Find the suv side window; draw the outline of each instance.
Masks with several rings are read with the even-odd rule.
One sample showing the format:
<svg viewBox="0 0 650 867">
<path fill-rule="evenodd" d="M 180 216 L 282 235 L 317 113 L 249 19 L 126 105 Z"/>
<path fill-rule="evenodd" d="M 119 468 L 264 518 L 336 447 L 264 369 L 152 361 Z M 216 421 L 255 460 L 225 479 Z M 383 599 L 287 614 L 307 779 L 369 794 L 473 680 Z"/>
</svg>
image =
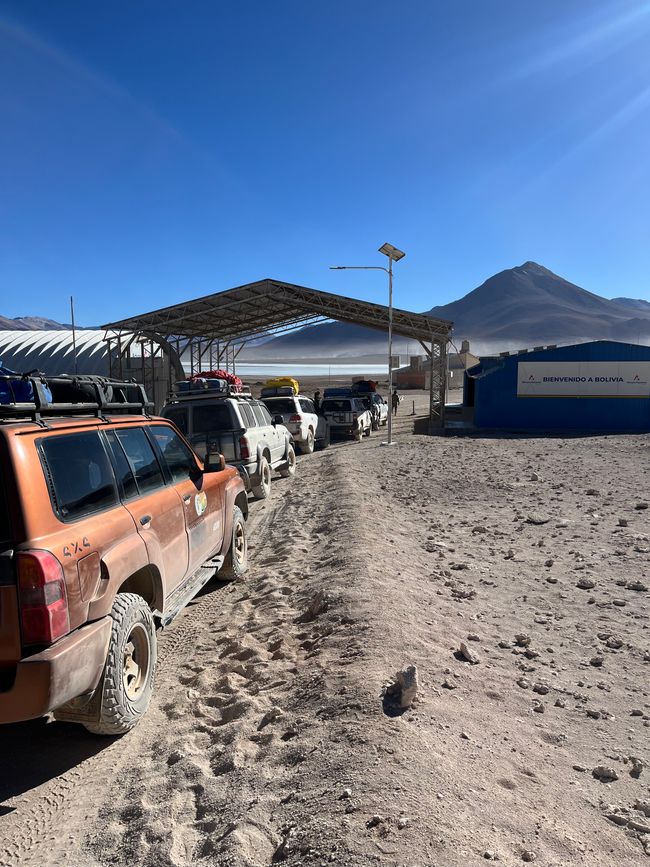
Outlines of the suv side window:
<svg viewBox="0 0 650 867">
<path fill-rule="evenodd" d="M 67 521 L 78 519 L 85 515 L 111 507 L 119 503 L 112 466 L 98 432 L 94 431 L 45 438 L 40 440 L 39 445 L 51 482 L 51 495 L 55 509 L 61 519 Z"/>
<path fill-rule="evenodd" d="M 250 405 L 242 401 L 238 403 L 238 408 L 244 422 L 246 428 L 252 428 L 257 426 L 257 422 Z"/>
<path fill-rule="evenodd" d="M 148 439 L 143 428 L 139 427 L 116 429 L 116 436 L 125 453 L 141 494 L 147 493 L 163 486 L 164 482 L 161 470 L 151 444 Z"/>
<path fill-rule="evenodd" d="M 103 432 L 106 437 L 113 460 L 114 469 L 116 473 L 121 492 L 124 499 L 129 499 L 138 495 L 138 488 L 132 471 L 123 449 L 116 437 L 116 432 L 113 430 Z"/>
<path fill-rule="evenodd" d="M 312 401 L 308 399 L 300 399 L 299 403 L 303 412 L 314 414 L 315 410 Z"/>
<path fill-rule="evenodd" d="M 174 483 L 188 480 L 197 469 L 196 461 L 193 453 L 180 438 L 170 427 L 162 425 L 151 426 L 150 430 L 162 454 L 163 459 L 169 470 Z"/>
<path fill-rule="evenodd" d="M 253 403 L 251 407 L 257 421 L 260 426 L 267 426 L 272 424 L 271 418 L 266 408 L 261 405 L 257 403 Z"/>
</svg>

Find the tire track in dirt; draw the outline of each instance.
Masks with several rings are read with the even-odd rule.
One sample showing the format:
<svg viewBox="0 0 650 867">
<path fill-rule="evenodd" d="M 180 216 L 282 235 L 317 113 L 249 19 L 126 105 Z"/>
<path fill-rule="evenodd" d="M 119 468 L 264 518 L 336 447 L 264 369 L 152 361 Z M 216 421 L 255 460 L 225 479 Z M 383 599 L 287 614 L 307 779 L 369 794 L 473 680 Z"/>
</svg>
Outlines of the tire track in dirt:
<svg viewBox="0 0 650 867">
<path fill-rule="evenodd" d="M 233 587 L 234 598 L 230 607 L 202 611 L 203 627 L 190 658 L 178 664 L 178 682 L 160 708 L 167 721 L 158 730 L 159 739 L 114 792 L 110 807 L 101 813 L 101 827 L 88 840 L 89 849 L 100 863 L 133 863 L 182 867 L 189 864 L 268 865 L 282 839 L 272 819 L 287 764 L 294 761 L 296 729 L 285 710 L 298 670 L 313 645 L 302 626 L 294 621 L 313 593 L 313 587 L 299 586 L 308 576 L 308 563 L 315 541 L 330 534 L 333 497 L 339 486 L 331 471 L 334 457 L 324 456 L 301 462 L 302 474 L 283 495 L 282 506 L 261 519 L 249 581 Z M 323 526 L 317 536 L 304 524 L 305 510 Z M 329 475 L 318 496 L 312 493 L 315 476 Z"/>
</svg>

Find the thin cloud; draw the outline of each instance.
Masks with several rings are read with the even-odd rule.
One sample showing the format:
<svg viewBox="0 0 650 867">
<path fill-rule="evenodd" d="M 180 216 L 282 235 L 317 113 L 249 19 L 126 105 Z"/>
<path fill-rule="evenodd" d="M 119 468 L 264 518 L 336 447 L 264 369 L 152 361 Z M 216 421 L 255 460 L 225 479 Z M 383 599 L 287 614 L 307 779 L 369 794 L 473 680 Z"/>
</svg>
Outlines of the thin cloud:
<svg viewBox="0 0 650 867">
<path fill-rule="evenodd" d="M 220 160 L 215 160 L 215 154 L 204 149 L 180 131 L 169 120 L 141 101 L 108 77 L 100 74 L 71 55 L 27 29 L 4 17 L 0 17 L 0 35 L 63 70 L 75 80 L 85 85 L 96 93 L 128 109 L 158 134 L 192 152 L 193 156 L 201 161 L 210 169 L 218 173 L 221 178 L 233 179 L 233 174 L 225 163 Z"/>
<path fill-rule="evenodd" d="M 576 23 L 573 29 L 578 32 L 575 36 L 555 43 L 548 49 L 538 54 L 511 72 L 510 79 L 526 78 L 581 58 L 589 63 L 615 52 L 628 43 L 636 40 L 650 29 L 650 2 L 644 2 L 632 7 L 622 14 L 615 14 L 614 7 L 609 7 L 598 15 L 598 19 L 594 21 L 594 16 Z M 550 40 L 550 33 L 545 37 Z"/>
<path fill-rule="evenodd" d="M 26 29 L 4 18 L 0 18 L 0 34 L 63 69 L 77 80 L 82 82 L 112 100 L 127 104 L 143 119 L 155 126 L 157 130 L 179 141 L 186 143 L 186 139 L 172 124 L 149 107 L 136 99 L 129 93 L 107 77 L 100 75 L 78 60 Z"/>
</svg>

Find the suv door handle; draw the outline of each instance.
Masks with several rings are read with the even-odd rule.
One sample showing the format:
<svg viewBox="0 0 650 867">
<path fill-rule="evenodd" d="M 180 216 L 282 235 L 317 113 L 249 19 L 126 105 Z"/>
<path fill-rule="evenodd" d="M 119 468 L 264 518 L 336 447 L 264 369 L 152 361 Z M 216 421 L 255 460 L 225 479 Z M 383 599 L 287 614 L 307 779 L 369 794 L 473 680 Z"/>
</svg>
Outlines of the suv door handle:
<svg viewBox="0 0 650 867">
<path fill-rule="evenodd" d="M 140 519 L 140 523 L 143 527 L 144 526 L 148 525 L 151 521 L 151 516 L 149 515 L 143 515 Z"/>
</svg>

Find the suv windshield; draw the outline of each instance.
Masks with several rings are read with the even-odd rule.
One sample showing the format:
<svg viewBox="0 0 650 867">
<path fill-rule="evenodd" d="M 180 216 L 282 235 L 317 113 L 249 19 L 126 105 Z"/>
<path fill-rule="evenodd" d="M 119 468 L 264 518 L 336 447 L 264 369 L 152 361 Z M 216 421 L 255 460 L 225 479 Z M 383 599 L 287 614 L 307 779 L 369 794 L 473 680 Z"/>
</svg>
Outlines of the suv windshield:
<svg viewBox="0 0 650 867">
<path fill-rule="evenodd" d="M 275 414 L 291 414 L 296 413 L 295 403 L 293 398 L 273 398 L 271 399 L 265 399 L 264 402 L 272 415 Z"/>
<path fill-rule="evenodd" d="M 322 407 L 322 412 L 349 412 L 351 408 L 351 402 L 347 399 L 328 399 L 323 402 Z"/>
</svg>

